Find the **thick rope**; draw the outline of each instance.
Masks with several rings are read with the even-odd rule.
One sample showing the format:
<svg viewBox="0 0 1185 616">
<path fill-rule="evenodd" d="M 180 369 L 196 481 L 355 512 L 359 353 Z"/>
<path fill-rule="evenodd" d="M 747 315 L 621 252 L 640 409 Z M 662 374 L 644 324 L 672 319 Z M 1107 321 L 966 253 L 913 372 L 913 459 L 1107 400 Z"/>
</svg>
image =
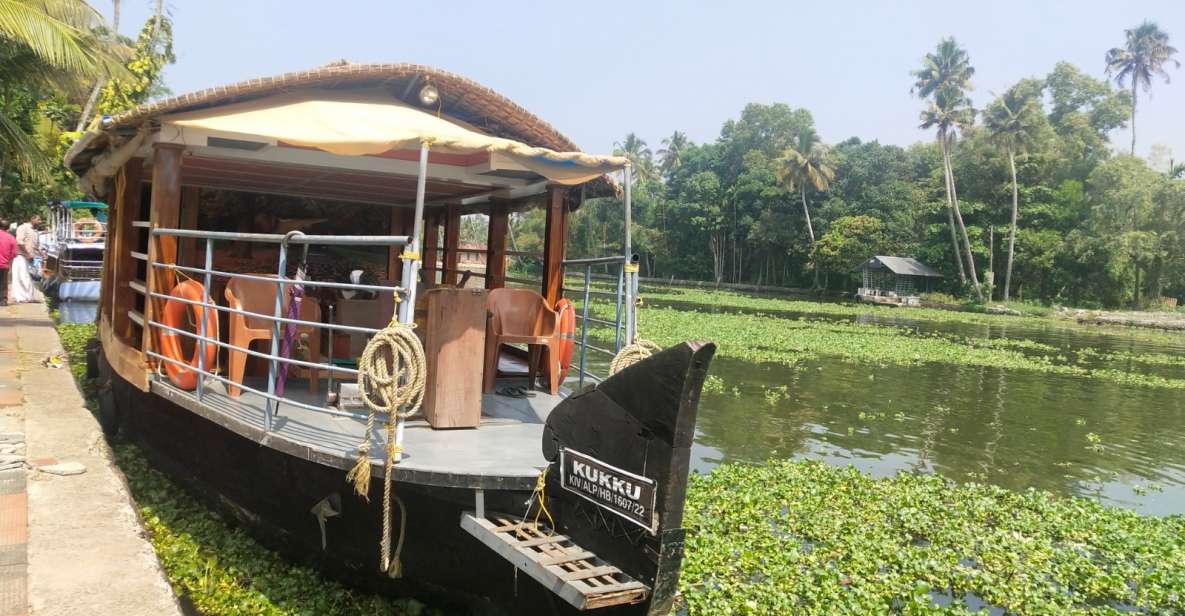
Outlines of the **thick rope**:
<svg viewBox="0 0 1185 616">
<path fill-rule="evenodd" d="M 640 295 L 636 300 L 635 306 L 635 335 L 631 343 L 619 350 L 611 362 L 609 368 L 609 375 L 613 375 L 626 368 L 645 359 L 662 350 L 660 346 L 653 342 L 642 338 L 638 333 L 640 329 L 637 309 L 643 305 Z"/>
<path fill-rule="evenodd" d="M 376 333 L 363 350 L 358 366 L 360 391 L 368 410 L 366 432 L 359 448 L 359 459 L 347 476 L 347 480 L 353 483 L 356 491 L 364 499 L 368 498 L 371 475 L 370 446 L 376 416 L 380 413 L 386 414 L 386 436 L 387 440 L 383 497 L 383 522 L 380 546 L 381 556 L 381 569 L 395 578 L 402 574 L 399 558 L 403 544 L 406 525 L 406 508 L 398 495 L 394 496 L 401 510 L 400 534 L 393 558 L 391 551 L 391 509 L 393 468 L 400 456 L 401 448 L 396 442 L 396 424 L 398 419 L 407 417 L 417 412 L 422 404 L 426 375 L 426 361 L 422 346 L 412 324 L 398 323 L 396 310 L 388 326 Z M 396 304 L 402 301 L 396 292 Z"/>
</svg>

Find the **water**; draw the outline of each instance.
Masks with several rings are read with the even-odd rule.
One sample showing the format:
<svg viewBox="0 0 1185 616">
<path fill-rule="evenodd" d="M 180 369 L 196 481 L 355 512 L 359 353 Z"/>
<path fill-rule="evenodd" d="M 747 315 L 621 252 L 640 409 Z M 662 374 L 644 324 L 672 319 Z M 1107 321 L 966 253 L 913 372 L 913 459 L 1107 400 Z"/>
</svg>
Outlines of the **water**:
<svg viewBox="0 0 1185 616">
<path fill-rule="evenodd" d="M 1125 385 L 1103 380 L 1028 371 L 935 364 L 916 366 L 871 366 L 820 358 L 795 367 L 760 365 L 722 358 L 715 361 L 710 372 L 740 392 L 705 393 L 701 402 L 692 469 L 704 473 L 721 462 L 762 462 L 772 457 L 815 458 L 839 465 L 851 464 L 878 477 L 904 470 L 939 474 L 956 480 L 985 482 L 1016 490 L 1039 488 L 1062 494 L 1083 496 L 1150 514 L 1185 513 L 1185 391 Z M 1024 338 L 1068 350 L 1088 347 L 1111 352 L 1185 354 L 1185 341 L 1150 341 L 1147 337 L 1106 335 L 1086 327 L 1005 326 L 855 317 L 859 320 L 963 337 Z M 1107 366 L 1183 378 L 1185 367 L 1112 362 Z M 777 316 L 821 318 L 798 313 Z"/>
</svg>

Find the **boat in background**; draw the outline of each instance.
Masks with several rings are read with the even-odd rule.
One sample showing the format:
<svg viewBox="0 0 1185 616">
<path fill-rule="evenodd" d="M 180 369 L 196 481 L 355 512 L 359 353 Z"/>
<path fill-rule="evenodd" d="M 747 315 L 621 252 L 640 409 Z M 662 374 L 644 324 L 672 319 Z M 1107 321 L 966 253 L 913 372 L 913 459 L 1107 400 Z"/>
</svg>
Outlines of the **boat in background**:
<svg viewBox="0 0 1185 616">
<path fill-rule="evenodd" d="M 107 231 L 106 223 L 108 206 L 103 202 L 67 200 L 49 202 L 49 232 L 42 242 L 43 256 L 40 271 L 42 290 L 62 302 L 97 302 L 100 296 L 101 276 Z"/>
</svg>

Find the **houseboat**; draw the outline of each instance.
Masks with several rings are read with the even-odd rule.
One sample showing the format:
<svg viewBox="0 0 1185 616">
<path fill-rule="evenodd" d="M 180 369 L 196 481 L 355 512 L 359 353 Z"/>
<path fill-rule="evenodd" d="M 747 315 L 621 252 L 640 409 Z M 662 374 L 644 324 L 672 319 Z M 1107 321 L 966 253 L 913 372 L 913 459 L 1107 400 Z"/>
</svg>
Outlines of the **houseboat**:
<svg viewBox="0 0 1185 616">
<path fill-rule="evenodd" d="M 41 243 L 43 252 L 40 273 L 43 290 L 64 302 L 72 301 L 95 302 L 100 298 L 100 281 L 105 245 L 107 204 L 99 202 L 68 200 L 49 202 L 49 231 Z"/>
<path fill-rule="evenodd" d="M 354 585 L 451 606 L 492 606 L 509 613 L 668 613 L 676 597 L 684 544 L 682 517 L 699 394 L 715 348 L 710 342 L 688 342 L 650 353 L 636 343 L 637 268 L 630 242 L 630 162 L 622 157 L 587 155 L 551 126 L 489 88 L 449 72 L 414 64 L 337 65 L 223 86 L 146 105 L 105 121 L 75 144 L 65 159 L 87 193 L 111 204 L 99 310 L 99 347 L 95 354 L 103 430 L 138 441 L 157 464 L 270 546 Z M 624 201 L 624 249 L 615 257 L 567 259 L 565 250 L 567 218 L 587 198 L 616 195 Z M 509 216 L 532 207 L 546 212 L 541 280 L 534 281 L 507 271 Z M 489 221 L 485 246 L 463 248 L 460 219 L 469 214 Z M 638 359 L 610 376 L 593 374 L 587 352 Z M 590 286 L 592 268 L 616 270 L 618 284 Z M 478 249 L 480 260 L 461 258 Z"/>
</svg>

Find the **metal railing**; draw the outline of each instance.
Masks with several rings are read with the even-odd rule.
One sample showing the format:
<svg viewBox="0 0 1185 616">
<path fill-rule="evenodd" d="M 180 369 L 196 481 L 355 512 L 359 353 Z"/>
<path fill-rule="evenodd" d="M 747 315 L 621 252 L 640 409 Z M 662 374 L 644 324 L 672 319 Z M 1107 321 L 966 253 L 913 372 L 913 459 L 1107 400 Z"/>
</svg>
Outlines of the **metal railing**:
<svg viewBox="0 0 1185 616">
<path fill-rule="evenodd" d="M 625 295 L 627 274 L 625 265 L 630 262 L 623 255 L 609 257 L 569 259 L 563 261 L 564 268 L 583 268 L 583 285 L 578 294 L 582 298 L 579 314 L 575 316 L 580 322 L 578 339 L 574 342 L 579 348 L 577 363 L 578 387 L 582 389 L 586 378 L 599 382 L 604 378 L 588 370 L 587 354 L 590 350 L 612 358 L 621 350 L 624 331 Z M 593 267 L 608 266 L 617 270 L 617 284 L 615 293 L 606 292 L 592 289 Z M 614 332 L 614 350 L 602 348 L 588 343 L 589 323 L 612 327 Z M 614 320 L 610 321 L 590 316 L 593 296 L 612 297 L 614 304 Z"/>
<path fill-rule="evenodd" d="M 174 296 L 154 288 L 145 293 L 146 301 L 175 302 L 229 314 L 265 320 L 271 324 L 270 352 L 256 351 L 211 337 L 207 331 L 207 318 L 198 319 L 197 332 L 192 332 L 161 323 L 155 313 L 144 323 L 155 335 L 147 337 L 152 345 L 161 333 L 193 339 L 197 352 L 197 366 L 166 356 L 152 348 L 145 349 L 145 354 L 157 360 L 197 373 L 196 397 L 200 402 L 205 394 L 205 381 L 211 379 L 265 398 L 264 427 L 269 432 L 272 428 L 273 418 L 282 403 L 317 412 L 366 420 L 366 415 L 305 402 L 277 394 L 277 384 L 281 365 L 355 376 L 359 370 L 333 364 L 331 347 L 328 360 L 322 363 L 317 356 L 311 361 L 281 356 L 282 328 L 287 325 L 310 327 L 319 335 L 321 330 L 366 334 L 378 333 L 379 329 L 362 326 L 320 322 L 284 316 L 287 291 L 293 287 L 333 289 L 408 294 L 406 287 L 368 284 L 357 284 L 287 278 L 290 245 L 302 245 L 304 249 L 303 261 L 307 261 L 309 245 L 406 247 L 410 242 L 409 236 L 353 236 L 307 235 L 300 232 L 291 232 L 285 235 L 156 228 L 151 231 L 154 240 L 164 237 L 197 239 L 205 242 L 204 267 L 197 267 L 150 261 L 150 272 L 168 271 L 201 278 L 203 290 L 201 301 Z M 217 270 L 213 266 L 215 241 L 279 244 L 278 263 L 275 275 L 239 273 Z M 218 305 L 210 299 L 210 288 L 215 276 L 229 280 L 239 279 L 272 283 L 277 287 L 272 314 Z M 258 389 L 217 374 L 206 362 L 207 344 L 268 361 L 267 389 Z M 331 334 L 328 345 L 334 344 Z"/>
</svg>

